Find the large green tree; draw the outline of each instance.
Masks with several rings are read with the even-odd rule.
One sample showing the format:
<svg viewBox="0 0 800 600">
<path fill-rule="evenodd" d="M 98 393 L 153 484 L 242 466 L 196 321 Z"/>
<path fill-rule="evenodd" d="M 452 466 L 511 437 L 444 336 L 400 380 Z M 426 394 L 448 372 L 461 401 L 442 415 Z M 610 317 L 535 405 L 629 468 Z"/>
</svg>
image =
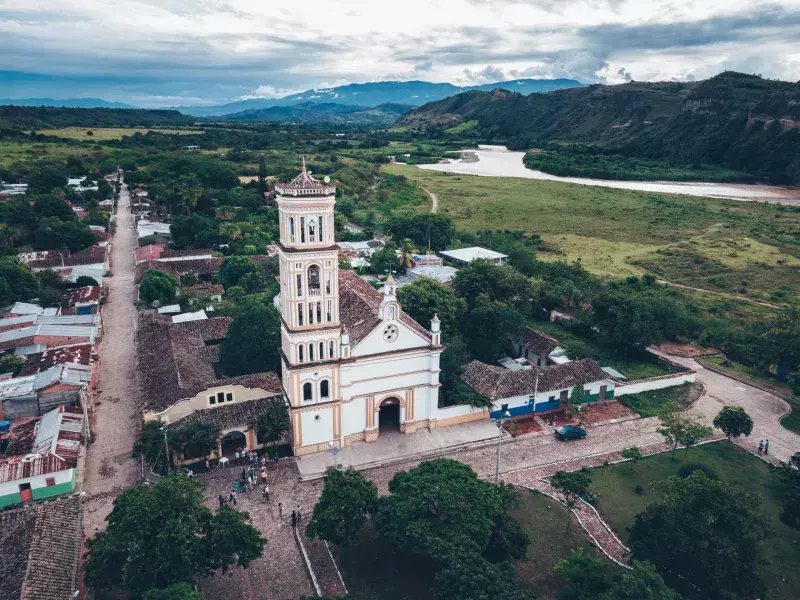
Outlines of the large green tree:
<svg viewBox="0 0 800 600">
<path fill-rule="evenodd" d="M 251 258 L 245 256 L 230 256 L 223 261 L 219 271 L 219 281 L 226 287 L 240 285 L 239 281 L 252 274 L 258 275 L 258 268 Z"/>
<path fill-rule="evenodd" d="M 417 247 L 424 250 L 429 248 L 436 251 L 444 250 L 450 245 L 455 231 L 453 220 L 448 216 L 441 214 L 421 213 L 423 214 L 403 215 L 395 216 L 388 222 L 387 227 L 394 239 L 401 240 L 407 238 L 411 239 Z"/>
<path fill-rule="evenodd" d="M 485 362 L 492 362 L 507 351 L 509 340 L 520 340 L 524 323 L 524 316 L 511 305 L 495 300 L 491 300 L 487 295 L 482 294 L 468 315 L 469 327 L 465 327 L 464 335 L 469 351 L 479 359 Z"/>
<path fill-rule="evenodd" d="M 652 562 L 670 584 L 690 596 L 715 599 L 745 597 L 758 593 L 761 588 L 759 573 L 761 558 L 761 544 L 766 535 L 765 521 L 758 511 L 759 501 L 739 489 L 722 482 L 710 479 L 702 472 L 696 471 L 685 479 L 672 477 L 662 484 L 664 492 L 662 499 L 649 505 L 645 511 L 637 515 L 628 541 L 635 559 Z"/>
<path fill-rule="evenodd" d="M 225 372 L 234 375 L 277 370 L 279 366 L 280 328 L 280 315 L 272 305 L 259 301 L 245 302 L 230 324 L 226 338 L 221 345 L 221 363 Z"/>
<path fill-rule="evenodd" d="M 678 445 L 684 445 L 688 452 L 688 448 L 698 443 L 702 438 L 712 434 L 713 430 L 709 427 L 704 425 L 691 416 L 675 411 L 668 411 L 660 415 L 661 426 L 659 427 L 658 431 L 672 448 L 672 458 L 674 459 Z"/>
<path fill-rule="evenodd" d="M 753 428 L 753 420 L 741 406 L 736 406 L 730 405 L 724 407 L 713 420 L 714 427 L 722 430 L 729 439 L 743 435 L 749 436 Z"/>
<path fill-rule="evenodd" d="M 557 562 L 554 569 L 555 574 L 565 583 L 558 594 L 558 600 L 595 600 L 610 588 L 612 577 L 607 565 L 603 559 L 593 555 L 579 547 L 568 555 Z"/>
<path fill-rule="evenodd" d="M 427 277 L 421 277 L 408 284 L 398 288 L 397 293 L 398 300 L 401 304 L 404 311 L 416 321 L 427 328 L 434 315 L 438 315 L 441 323 L 441 329 L 445 342 L 453 335 L 459 335 L 466 314 L 467 304 L 462 298 L 457 297 L 451 289 L 435 280 Z"/>
<path fill-rule="evenodd" d="M 202 592 L 195 590 L 193 585 L 186 583 L 175 583 L 163 589 L 151 589 L 144 593 L 142 600 L 205 600 L 205 596 Z"/>
<path fill-rule="evenodd" d="M 4 257 L 0 259 L 0 305 L 4 306 L 12 303 L 16 301 L 28 301 L 37 296 L 38 290 L 38 283 L 36 278 L 30 269 L 26 266 L 20 263 L 16 258 L 8 257 Z"/>
<path fill-rule="evenodd" d="M 287 409 L 281 398 L 268 404 L 263 413 L 262 412 L 250 426 L 255 430 L 258 443 L 268 443 L 280 440 L 284 432 L 288 431 L 290 427 L 290 422 Z"/>
<path fill-rule="evenodd" d="M 139 287 L 139 293 L 141 298 L 146 302 L 150 303 L 156 300 L 163 304 L 174 300 L 178 286 L 177 282 L 174 277 L 163 271 L 155 269 L 150 269 L 146 274 Z"/>
<path fill-rule="evenodd" d="M 487 562 L 475 554 L 466 553 L 449 558 L 444 568 L 435 577 L 437 598 L 444 600 L 533 600 L 534 596 L 528 592 L 521 589 L 516 580 L 513 564 L 509 562 L 504 562 L 495 564 Z"/>
<path fill-rule="evenodd" d="M 369 513 L 374 510 L 378 498 L 377 489 L 374 483 L 366 479 L 362 473 L 350 468 L 344 471 L 329 468 L 325 474 L 323 491 L 318 502 L 314 507 L 312 517 L 307 527 L 308 537 L 319 538 L 341 545 L 350 545 L 356 541 Z"/>
<path fill-rule="evenodd" d="M 113 509 L 106 519 L 108 527 L 87 541 L 85 571 L 86 583 L 98 590 L 119 590 L 137 596 L 153 588 L 162 589 L 176 583 L 193 583 L 221 568 L 224 572 L 232 565 L 247 567 L 251 561 L 261 556 L 266 541 L 249 522 L 249 514 L 224 507 L 214 513 L 203 502 L 203 485 L 195 479 L 177 475 L 165 477 L 153 485 L 142 484 L 125 491 L 115 499 Z"/>
<path fill-rule="evenodd" d="M 588 490 L 588 487 L 591 482 L 591 476 L 589 470 L 584 468 L 576 471 L 557 471 L 550 479 L 550 483 L 553 488 L 562 495 L 568 510 L 567 526 L 566 531 L 570 531 L 571 519 L 571 512 L 581 497 L 585 496 Z"/>
<path fill-rule="evenodd" d="M 495 265 L 483 260 L 476 260 L 459 270 L 452 282 L 457 295 L 465 300 L 471 308 L 475 307 L 481 297 L 486 296 L 493 301 L 498 301 L 512 306 L 526 314 L 530 308 L 531 298 L 531 285 L 529 279 L 512 267 Z"/>
</svg>

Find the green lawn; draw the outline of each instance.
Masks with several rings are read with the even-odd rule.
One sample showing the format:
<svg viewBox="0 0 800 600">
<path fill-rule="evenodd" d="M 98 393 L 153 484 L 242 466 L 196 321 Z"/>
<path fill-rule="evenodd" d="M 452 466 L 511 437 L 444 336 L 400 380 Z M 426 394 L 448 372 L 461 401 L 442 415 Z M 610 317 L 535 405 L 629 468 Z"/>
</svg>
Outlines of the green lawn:
<svg viewBox="0 0 800 600">
<path fill-rule="evenodd" d="M 683 410 L 688 407 L 702 395 L 703 387 L 700 383 L 686 384 L 676 387 L 644 392 L 637 394 L 624 395 L 619 398 L 620 402 L 643 417 L 657 416 L 665 409 Z"/>
<path fill-rule="evenodd" d="M 789 528 L 779 518 L 785 487 L 767 463 L 727 442 L 720 442 L 693 448 L 688 453 L 688 461 L 702 463 L 712 468 L 722 481 L 740 487 L 760 499 L 763 513 L 773 530 L 764 544 L 764 579 L 770 592 L 764 598 L 787 600 L 795 598 L 800 590 L 800 531 Z M 677 474 L 685 460 L 683 451 L 678 451 L 677 461 L 672 461 L 669 453 L 646 458 L 633 465 L 625 463 L 607 467 L 601 475 L 601 469 L 593 469 L 591 488 L 597 495 L 596 507 L 605 520 L 623 540 L 627 539 L 636 514 L 644 510 L 648 504 L 658 500 L 660 496 L 655 483 Z M 638 495 L 633 489 L 639 484 L 644 492 Z"/>
<path fill-rule="evenodd" d="M 604 367 L 609 365 L 620 372 L 630 380 L 640 379 L 665 375 L 668 372 L 660 361 L 651 353 L 644 351 L 638 353 L 632 352 L 626 356 L 600 343 L 595 338 L 578 336 L 570 330 L 555 323 L 530 319 L 527 324 L 532 328 L 543 332 L 557 339 L 567 349 L 578 349 L 583 350 L 576 356 L 570 354 L 570 358 L 575 359 L 590 357 Z"/>
<path fill-rule="evenodd" d="M 355 600 L 432 600 L 435 570 L 429 562 L 408 553 L 396 552 L 389 548 L 371 528 L 367 527 L 362 533 L 359 543 L 351 548 L 331 546 L 351 597 Z M 573 522 L 570 534 L 565 533 L 567 513 L 565 508 L 542 495 L 530 493 L 526 490 L 520 489 L 524 503 L 522 508 L 511 512 L 532 539 L 527 561 L 517 564 L 517 577 L 541 599 L 554 598 L 560 585 L 553 573 L 553 566 L 574 548 L 583 547 L 593 553 L 594 548 L 583 530 Z"/>
<path fill-rule="evenodd" d="M 786 401 L 791 406 L 792 412 L 780 421 L 783 426 L 792 431 L 800 434 L 800 397 L 794 394 L 786 383 L 778 381 L 772 373 L 765 373 L 731 360 L 729 366 L 722 366 L 723 357 L 709 357 L 700 359 L 699 362 L 725 373 L 733 378 L 768 390 Z"/>
</svg>

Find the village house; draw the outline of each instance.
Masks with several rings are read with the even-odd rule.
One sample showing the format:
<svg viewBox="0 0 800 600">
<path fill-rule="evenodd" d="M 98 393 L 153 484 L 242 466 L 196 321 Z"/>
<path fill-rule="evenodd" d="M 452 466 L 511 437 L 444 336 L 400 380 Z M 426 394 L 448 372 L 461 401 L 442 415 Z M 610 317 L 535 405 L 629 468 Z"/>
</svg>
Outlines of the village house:
<svg viewBox="0 0 800 600">
<path fill-rule="evenodd" d="M 508 256 L 504 254 L 488 249 L 480 247 L 465 248 L 440 251 L 439 255 L 445 259 L 460 264 L 468 264 L 476 260 L 483 260 L 496 265 L 505 265 L 508 261 Z"/>
<path fill-rule="evenodd" d="M 55 407 L 66 405 L 80 405 L 83 400 L 83 395 L 93 378 L 93 366 L 76 363 L 60 363 L 38 371 L 34 374 L 14 377 L 0 381 L 0 399 L 4 418 L 16 418 L 41 415 Z"/>
<path fill-rule="evenodd" d="M 66 307 L 77 315 L 95 314 L 98 312 L 103 290 L 101 286 L 86 286 L 69 291 L 66 300 Z M 62 310 L 62 315 L 66 312 Z"/>
<path fill-rule="evenodd" d="M 512 356 L 516 358 L 524 358 L 532 364 L 538 366 L 547 366 L 551 364 L 562 364 L 570 361 L 565 350 L 558 340 L 540 331 L 525 327 L 523 331 L 522 339 L 518 342 L 512 340 L 511 345 Z"/>
</svg>

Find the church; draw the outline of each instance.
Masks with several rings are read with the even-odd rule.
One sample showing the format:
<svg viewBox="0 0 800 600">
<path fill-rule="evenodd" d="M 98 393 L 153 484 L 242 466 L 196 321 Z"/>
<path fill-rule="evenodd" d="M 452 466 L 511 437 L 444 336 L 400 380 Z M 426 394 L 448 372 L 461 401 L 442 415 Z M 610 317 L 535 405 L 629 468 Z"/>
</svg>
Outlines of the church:
<svg viewBox="0 0 800 600">
<path fill-rule="evenodd" d="M 309 174 L 304 161 L 302 172 L 290 182 L 275 184 L 276 200 L 279 210 L 280 241 L 278 247 L 280 266 L 280 296 L 275 300 L 281 315 L 281 361 L 283 394 L 290 411 L 294 454 L 298 456 L 344 447 L 356 442 L 375 442 L 383 432 L 397 430 L 407 435 L 420 430 L 485 417 L 481 412 L 467 417 L 443 418 L 452 411 L 438 409 L 440 355 L 443 350 L 438 317 L 423 326 L 404 313 L 397 299 L 395 282 L 390 275 L 382 290 L 376 290 L 350 270 L 340 270 L 334 228 L 335 187 L 327 177 L 320 181 Z"/>
</svg>

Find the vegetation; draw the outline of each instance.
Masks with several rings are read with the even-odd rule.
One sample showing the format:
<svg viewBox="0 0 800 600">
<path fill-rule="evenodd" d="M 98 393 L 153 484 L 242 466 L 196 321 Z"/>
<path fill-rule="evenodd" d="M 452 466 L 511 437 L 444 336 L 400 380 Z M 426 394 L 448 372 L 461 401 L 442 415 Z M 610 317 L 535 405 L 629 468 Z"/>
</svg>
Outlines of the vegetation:
<svg viewBox="0 0 800 600">
<path fill-rule="evenodd" d="M 251 427 L 255 430 L 258 443 L 264 444 L 279 441 L 285 432 L 289 430 L 291 426 L 286 408 L 281 402 L 273 402 L 268 405 L 266 410 L 263 414 L 259 415 L 255 422 L 251 423 Z"/>
<path fill-rule="evenodd" d="M 226 338 L 221 345 L 221 364 L 226 374 L 235 375 L 258 372 L 275 371 L 279 369 L 280 327 L 280 316 L 276 309 L 264 299 L 255 298 L 244 303 L 230 324 Z"/>
<path fill-rule="evenodd" d="M 146 274 L 139 287 L 139 293 L 141 298 L 146 302 L 150 303 L 157 301 L 163 304 L 171 302 L 175 299 L 176 292 L 178 288 L 178 284 L 174 277 L 163 271 L 155 269 L 150 269 Z"/>
<path fill-rule="evenodd" d="M 349 468 L 346 472 L 331 468 L 325 474 L 323 491 L 318 502 L 314 508 L 312 517 L 306 530 L 310 538 L 320 538 L 339 545 L 351 545 L 356 542 L 369 514 L 373 512 L 378 501 L 377 489 L 375 484 L 365 478 L 362 473 Z"/>
<path fill-rule="evenodd" d="M 705 437 L 709 436 L 714 432 L 711 428 L 702 424 L 693 417 L 686 414 L 673 411 L 660 414 L 661 425 L 657 431 L 664 437 L 666 443 L 672 447 L 671 456 L 674 459 L 678 445 L 685 446 L 687 456 L 689 448 L 695 445 Z"/>
<path fill-rule="evenodd" d="M 680 386 L 625 395 L 618 398 L 621 403 L 643 417 L 659 416 L 667 412 L 681 411 L 686 409 L 702 395 L 703 389 L 702 385 L 698 383 L 687 383 Z"/>
<path fill-rule="evenodd" d="M 580 498 L 586 495 L 591 480 L 591 476 L 587 468 L 575 471 L 557 471 L 549 480 L 552 487 L 563 496 L 567 509 L 571 512 Z M 567 524 L 566 531 L 569 532 L 572 518 L 570 513 L 567 519 Z"/>
<path fill-rule="evenodd" d="M 151 485 L 142 484 L 125 491 L 114 500 L 114 506 L 107 519 L 108 527 L 88 540 L 85 568 L 86 584 L 102 591 L 120 590 L 138 597 L 153 588 L 163 590 L 174 584 L 184 583 L 191 584 L 219 569 L 225 572 L 233 565 L 247 567 L 251 561 L 261 556 L 266 541 L 249 523 L 249 514 L 222 506 L 215 514 L 203 502 L 203 485 L 194 479 L 181 476 L 168 476 Z"/>
<path fill-rule="evenodd" d="M 206 598 L 203 593 L 195 590 L 193 586 L 187 583 L 178 583 L 170 585 L 163 589 L 156 589 L 148 590 L 143 596 L 143 600 L 203 600 Z"/>
<path fill-rule="evenodd" d="M 753 420 L 741 406 L 728 405 L 724 407 L 713 420 L 714 427 L 721 429 L 730 440 L 732 437 L 749 436 L 753 428 Z"/>
</svg>

